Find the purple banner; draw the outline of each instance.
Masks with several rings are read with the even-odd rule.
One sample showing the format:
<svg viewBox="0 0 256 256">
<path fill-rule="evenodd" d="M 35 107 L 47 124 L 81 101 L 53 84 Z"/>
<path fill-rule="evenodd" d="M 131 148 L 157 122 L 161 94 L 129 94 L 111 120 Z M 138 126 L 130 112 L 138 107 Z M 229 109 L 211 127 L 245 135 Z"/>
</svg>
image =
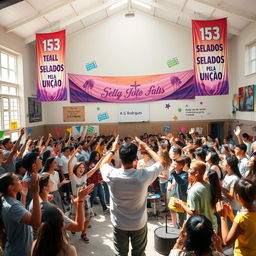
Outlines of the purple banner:
<svg viewBox="0 0 256 256">
<path fill-rule="evenodd" d="M 193 69 L 188 71 L 180 72 L 169 74 L 145 76 L 129 77 L 107 77 L 91 76 L 72 74 L 68 74 L 69 85 L 70 89 L 70 103 L 83 102 L 139 102 L 163 100 L 186 99 L 195 99 L 194 73 Z"/>
</svg>

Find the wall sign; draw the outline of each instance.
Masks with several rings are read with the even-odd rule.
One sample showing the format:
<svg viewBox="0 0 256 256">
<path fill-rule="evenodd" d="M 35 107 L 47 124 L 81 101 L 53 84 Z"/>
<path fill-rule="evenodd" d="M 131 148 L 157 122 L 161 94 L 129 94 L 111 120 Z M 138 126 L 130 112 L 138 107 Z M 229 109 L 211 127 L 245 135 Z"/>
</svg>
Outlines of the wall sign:
<svg viewBox="0 0 256 256">
<path fill-rule="evenodd" d="M 85 120 L 85 107 L 83 106 L 76 106 L 68 107 L 70 106 L 66 106 L 64 107 L 63 108 L 63 121 L 66 122 L 84 122 Z"/>
</svg>

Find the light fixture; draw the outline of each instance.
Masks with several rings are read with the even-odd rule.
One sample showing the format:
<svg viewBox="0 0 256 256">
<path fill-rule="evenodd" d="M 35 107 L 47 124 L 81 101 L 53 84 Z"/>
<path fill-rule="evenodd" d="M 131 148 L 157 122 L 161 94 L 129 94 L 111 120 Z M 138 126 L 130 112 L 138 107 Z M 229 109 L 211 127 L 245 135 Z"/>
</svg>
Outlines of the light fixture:
<svg viewBox="0 0 256 256">
<path fill-rule="evenodd" d="M 142 7 L 150 10 L 151 9 L 151 5 L 148 4 L 139 0 L 132 0 L 132 4 L 133 3 Z"/>
<path fill-rule="evenodd" d="M 112 10 L 117 8 L 127 3 L 127 0 L 120 0 L 120 1 L 115 3 L 108 8 L 110 10 Z"/>
</svg>

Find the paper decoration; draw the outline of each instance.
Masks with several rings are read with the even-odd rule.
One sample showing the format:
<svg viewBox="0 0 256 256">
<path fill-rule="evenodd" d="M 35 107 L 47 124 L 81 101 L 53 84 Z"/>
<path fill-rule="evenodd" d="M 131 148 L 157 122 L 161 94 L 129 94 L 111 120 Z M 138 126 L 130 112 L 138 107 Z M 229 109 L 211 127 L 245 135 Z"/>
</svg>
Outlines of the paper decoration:
<svg viewBox="0 0 256 256">
<path fill-rule="evenodd" d="M 100 110 L 100 107 L 97 107 L 97 110 Z"/>
<path fill-rule="evenodd" d="M 180 108 L 179 107 L 178 112 L 182 112 L 182 108 Z"/>
<path fill-rule="evenodd" d="M 168 109 L 171 107 L 169 103 L 167 104 L 165 104 L 165 108 Z"/>
<path fill-rule="evenodd" d="M 95 61 L 91 62 L 86 64 L 86 70 L 89 71 L 93 69 L 97 68 L 97 65 Z"/>
<path fill-rule="evenodd" d="M 27 132 L 27 134 L 31 134 L 32 133 L 32 129 L 28 129 Z"/>
<path fill-rule="evenodd" d="M 0 137 L 1 139 L 4 135 L 4 131 L 0 131 Z"/>
<path fill-rule="evenodd" d="M 185 106 L 188 107 L 188 105 Z"/>
<path fill-rule="evenodd" d="M 163 128 L 163 129 L 165 133 L 169 133 L 171 131 L 171 127 L 169 125 L 165 125 Z"/>
<path fill-rule="evenodd" d="M 109 117 L 109 116 L 107 112 L 106 112 L 102 114 L 99 114 L 98 117 L 98 121 L 102 121 L 110 118 Z"/>
<path fill-rule="evenodd" d="M 55 134 L 58 136 L 62 135 L 61 134 L 61 130 L 55 130 Z"/>
<path fill-rule="evenodd" d="M 10 130 L 14 130 L 18 129 L 18 122 L 16 121 L 11 121 L 10 124 Z"/>
<path fill-rule="evenodd" d="M 179 61 L 177 57 L 173 58 L 167 61 L 167 64 L 170 69 L 172 67 L 179 64 Z"/>
<path fill-rule="evenodd" d="M 183 126 L 181 128 L 180 126 L 180 131 L 183 133 L 186 131 L 187 127 Z"/>
<path fill-rule="evenodd" d="M 203 132 L 203 128 L 201 127 L 197 127 L 196 126 L 195 131 L 199 133 L 197 134 L 202 134 Z"/>
<path fill-rule="evenodd" d="M 87 129 L 88 134 L 89 133 L 93 133 L 94 131 L 94 127 L 92 126 L 88 126 Z"/>
<path fill-rule="evenodd" d="M 177 119 L 178 121 L 178 117 L 177 116 L 173 116 L 173 118 L 172 119 L 176 121 Z"/>
<path fill-rule="evenodd" d="M 76 126 L 77 131 L 80 133 L 81 129 L 81 126 Z"/>
<path fill-rule="evenodd" d="M 201 100 L 200 104 L 203 105 L 203 102 Z"/>
<path fill-rule="evenodd" d="M 72 132 L 72 128 L 68 128 L 65 130 L 71 134 Z"/>
</svg>

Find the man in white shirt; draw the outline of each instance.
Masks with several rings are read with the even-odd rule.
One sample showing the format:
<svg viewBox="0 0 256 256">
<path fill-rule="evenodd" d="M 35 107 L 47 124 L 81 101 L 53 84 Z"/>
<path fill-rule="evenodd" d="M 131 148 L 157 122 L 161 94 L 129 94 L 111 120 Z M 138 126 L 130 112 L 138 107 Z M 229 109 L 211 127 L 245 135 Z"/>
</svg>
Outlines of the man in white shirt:
<svg viewBox="0 0 256 256">
<path fill-rule="evenodd" d="M 238 160 L 238 166 L 241 176 L 243 176 L 244 177 L 246 173 L 249 169 L 249 167 L 247 165 L 248 161 L 249 161 L 246 155 L 247 147 L 244 143 L 242 144 L 237 144 L 235 147 L 235 154 Z"/>
<path fill-rule="evenodd" d="M 132 249 L 132 255 L 136 255 L 140 256 L 145 255 L 145 250 L 147 243 L 147 213 L 146 209 L 147 195 L 147 188 L 157 177 L 163 168 L 161 162 L 160 156 L 147 146 L 148 145 L 137 138 L 135 139 L 139 144 L 140 150 L 147 151 L 156 163 L 150 167 L 138 170 L 134 168 L 137 162 L 137 146 L 132 143 L 128 143 L 120 147 L 119 154 L 122 164 L 121 168 L 117 169 L 110 165 L 110 163 L 115 153 L 118 149 L 118 143 L 119 137 L 118 135 L 112 146 L 112 149 L 103 160 L 100 168 L 102 175 L 104 181 L 108 184 L 110 192 L 110 207 L 111 219 L 113 226 L 114 244 L 116 252 L 116 255 L 123 256 L 128 255 L 129 249 L 129 239 L 131 239 Z"/>
</svg>

